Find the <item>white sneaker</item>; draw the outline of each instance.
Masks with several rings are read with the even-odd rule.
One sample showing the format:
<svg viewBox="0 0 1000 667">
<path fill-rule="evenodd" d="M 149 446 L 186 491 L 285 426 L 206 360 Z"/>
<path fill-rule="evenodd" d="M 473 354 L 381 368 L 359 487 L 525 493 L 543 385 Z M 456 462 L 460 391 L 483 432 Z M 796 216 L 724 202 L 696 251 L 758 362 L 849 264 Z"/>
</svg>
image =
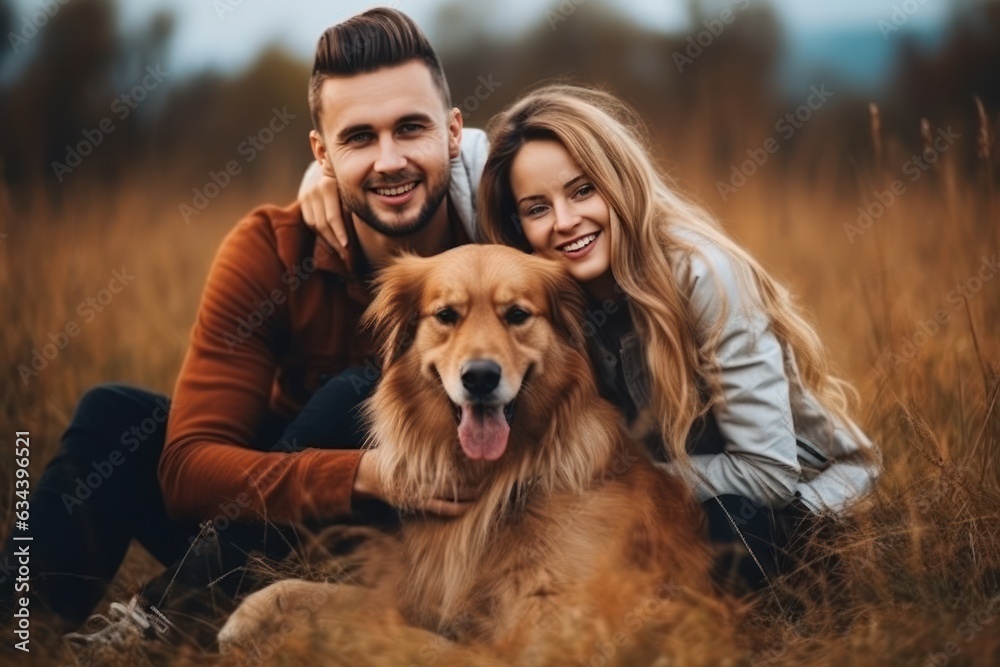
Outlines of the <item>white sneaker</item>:
<svg viewBox="0 0 1000 667">
<path fill-rule="evenodd" d="M 78 648 L 110 647 L 120 649 L 128 648 L 144 638 L 166 630 L 169 623 L 165 618 L 146 611 L 144 601 L 136 594 L 125 604 L 114 602 L 110 604 L 107 616 L 93 613 L 84 626 L 100 626 L 93 633 L 73 632 L 65 634 L 63 638 Z"/>
</svg>

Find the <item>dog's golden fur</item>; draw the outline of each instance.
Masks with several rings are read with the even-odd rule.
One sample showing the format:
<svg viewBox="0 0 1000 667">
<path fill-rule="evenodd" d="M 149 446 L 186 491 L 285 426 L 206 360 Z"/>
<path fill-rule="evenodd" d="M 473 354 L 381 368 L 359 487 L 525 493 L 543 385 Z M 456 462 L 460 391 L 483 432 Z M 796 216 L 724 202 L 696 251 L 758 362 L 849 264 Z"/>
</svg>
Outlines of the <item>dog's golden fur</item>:
<svg viewBox="0 0 1000 667">
<path fill-rule="evenodd" d="M 452 496 L 462 489 L 478 489 L 478 499 L 461 518 L 444 518 L 419 514 L 406 515 L 401 531 L 399 565 L 378 588 L 390 595 L 405 622 L 462 641 L 481 642 L 501 647 L 524 641 L 561 611 L 597 613 L 603 601 L 593 599 L 600 582 L 630 577 L 636 594 L 647 599 L 669 582 L 673 590 L 708 591 L 710 555 L 700 536 L 700 511 L 685 483 L 654 466 L 646 453 L 628 437 L 617 409 L 600 397 L 584 347 L 582 291 L 558 264 L 500 246 L 464 246 L 431 258 L 403 256 L 381 275 L 375 300 L 365 314 L 383 360 L 383 376 L 367 407 L 374 449 L 386 501 L 405 510 L 415 498 Z M 499 392 L 514 401 L 506 447 L 497 460 L 471 460 L 455 438 L 464 366 L 476 359 L 490 359 L 503 370 Z M 615 609 L 628 608 L 627 600 L 616 599 Z"/>
</svg>

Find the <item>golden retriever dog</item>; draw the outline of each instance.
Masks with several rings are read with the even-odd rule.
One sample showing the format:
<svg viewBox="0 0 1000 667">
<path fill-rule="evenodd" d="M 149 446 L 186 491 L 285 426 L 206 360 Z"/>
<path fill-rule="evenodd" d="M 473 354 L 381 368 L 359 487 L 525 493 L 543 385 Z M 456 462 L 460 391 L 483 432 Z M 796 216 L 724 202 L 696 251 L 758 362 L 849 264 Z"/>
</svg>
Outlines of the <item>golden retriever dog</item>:
<svg viewBox="0 0 1000 667">
<path fill-rule="evenodd" d="M 585 347 L 583 292 L 559 264 L 502 246 L 468 245 L 428 258 L 407 255 L 396 260 L 378 279 L 376 296 L 365 315 L 382 362 L 383 376 L 366 407 L 376 459 L 386 500 L 406 513 L 397 539 L 377 568 L 381 579 L 368 588 L 293 580 L 280 582 L 248 597 L 218 635 L 223 651 L 256 643 L 263 621 L 321 588 L 341 602 L 367 597 L 379 623 L 395 620 L 464 643 L 478 644 L 515 655 L 561 624 L 571 629 L 607 610 L 616 610 L 608 623 L 622 625 L 620 613 L 666 591 L 708 592 L 710 555 L 701 535 L 701 512 L 685 483 L 652 464 L 645 450 L 629 437 L 618 410 L 599 395 Z M 418 498 L 453 497 L 473 488 L 478 499 L 457 519 L 404 511 Z M 310 623 L 320 623 L 325 611 L 307 614 Z"/>
</svg>

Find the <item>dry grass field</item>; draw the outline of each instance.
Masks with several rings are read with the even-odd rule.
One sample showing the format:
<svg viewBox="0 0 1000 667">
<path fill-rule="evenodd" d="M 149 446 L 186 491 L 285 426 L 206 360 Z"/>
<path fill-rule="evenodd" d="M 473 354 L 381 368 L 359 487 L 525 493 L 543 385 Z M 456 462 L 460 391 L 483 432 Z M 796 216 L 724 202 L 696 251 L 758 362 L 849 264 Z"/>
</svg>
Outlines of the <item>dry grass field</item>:
<svg viewBox="0 0 1000 667">
<path fill-rule="evenodd" d="M 974 154 L 982 127 L 957 127 L 956 148 L 939 152 L 927 170 L 916 170 L 894 137 L 914 133 L 911 128 L 881 128 L 877 147 L 865 147 L 879 167 L 856 170 L 850 188 L 835 182 L 845 154 L 832 137 L 825 159 L 817 162 L 783 148 L 723 202 L 715 182 L 729 176 L 695 159 L 712 140 L 709 128 L 689 130 L 665 151 L 679 180 L 724 221 L 725 226 L 791 288 L 812 315 L 839 368 L 861 391 L 858 419 L 883 452 L 885 472 L 874 495 L 845 520 L 827 523 L 806 550 L 804 568 L 775 583 L 770 594 L 735 604 L 726 614 L 698 600 L 661 606 L 654 596 L 636 624 L 636 610 L 621 610 L 621 627 L 589 627 L 601 641 L 580 645 L 576 628 L 554 630 L 551 665 L 1000 665 L 1000 403 L 1000 203 L 993 188 L 998 161 L 987 149 L 971 169 L 958 158 Z M 125 381 L 170 393 L 185 348 L 200 290 L 215 248 L 230 226 L 258 201 L 287 201 L 295 189 L 299 165 L 275 165 L 273 182 L 234 184 L 195 221 L 185 224 L 154 169 L 143 167 L 113 191 L 83 190 L 67 194 L 62 210 L 39 203 L 29 215 L 7 222 L 0 248 L 0 357 L 8 378 L 0 387 L 0 433 L 13 444 L 14 431 L 30 430 L 32 479 L 38 479 L 83 390 L 102 381 Z M 421 637 L 390 633 L 361 619 L 346 619 L 343 629 L 309 636 L 293 633 L 283 643 L 291 655 L 273 664 L 361 664 L 374 655 L 393 665 L 501 664 Z M 112 594 L 124 598 L 159 567 L 142 549 L 134 546 Z M 80 329 L 37 375 L 23 380 L 16 369 L 73 322 Z M 108 664 L 134 665 L 145 661 L 210 664 L 222 659 L 188 653 L 171 657 L 138 651 Z M 116 269 L 136 277 L 99 312 L 85 305 L 105 288 Z M 0 513 L 6 529 L 12 522 L 12 462 L 0 461 Z M 73 664 L 69 650 L 54 643 L 34 647 L 31 664 Z M 0 664 L 30 664 L 4 640 Z M 859 226 L 859 211 L 882 198 L 882 213 Z M 606 643 L 623 627 L 628 628 L 624 645 Z M 938 127 L 925 131 L 932 144 Z"/>
</svg>

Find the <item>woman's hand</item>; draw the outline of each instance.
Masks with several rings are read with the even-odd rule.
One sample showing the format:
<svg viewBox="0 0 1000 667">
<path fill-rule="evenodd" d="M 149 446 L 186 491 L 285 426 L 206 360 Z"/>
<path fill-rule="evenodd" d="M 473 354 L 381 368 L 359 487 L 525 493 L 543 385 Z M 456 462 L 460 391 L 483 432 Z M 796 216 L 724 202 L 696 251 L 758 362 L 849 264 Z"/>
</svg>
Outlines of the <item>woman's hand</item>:
<svg viewBox="0 0 1000 667">
<path fill-rule="evenodd" d="M 429 513 L 445 517 L 457 517 L 463 515 L 471 506 L 477 497 L 474 489 L 463 489 L 458 491 L 457 497 L 441 497 L 416 499 L 406 508 L 421 512 Z M 362 453 L 358 466 L 353 491 L 356 498 L 373 498 L 386 502 L 377 472 L 377 465 L 373 454 L 375 450 L 367 450 Z"/>
<path fill-rule="evenodd" d="M 336 179 L 324 174 L 318 162 L 314 161 L 305 172 L 298 194 L 298 199 L 302 207 L 302 213 L 306 225 L 325 240 L 346 264 L 346 248 L 349 243 L 340 202 Z"/>
</svg>

